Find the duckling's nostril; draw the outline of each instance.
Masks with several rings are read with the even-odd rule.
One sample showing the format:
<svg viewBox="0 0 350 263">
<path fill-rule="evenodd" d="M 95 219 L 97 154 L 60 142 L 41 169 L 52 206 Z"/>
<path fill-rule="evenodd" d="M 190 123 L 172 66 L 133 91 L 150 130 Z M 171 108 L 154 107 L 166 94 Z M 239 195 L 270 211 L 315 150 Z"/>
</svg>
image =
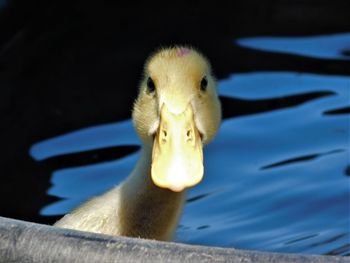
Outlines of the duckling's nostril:
<svg viewBox="0 0 350 263">
<path fill-rule="evenodd" d="M 186 139 L 188 142 L 192 141 L 193 137 L 192 135 L 192 131 L 190 128 L 188 131 L 187 129 L 186 135 Z"/>
<path fill-rule="evenodd" d="M 163 129 L 161 131 L 160 138 L 162 143 L 166 143 L 167 141 L 167 131 Z"/>
</svg>

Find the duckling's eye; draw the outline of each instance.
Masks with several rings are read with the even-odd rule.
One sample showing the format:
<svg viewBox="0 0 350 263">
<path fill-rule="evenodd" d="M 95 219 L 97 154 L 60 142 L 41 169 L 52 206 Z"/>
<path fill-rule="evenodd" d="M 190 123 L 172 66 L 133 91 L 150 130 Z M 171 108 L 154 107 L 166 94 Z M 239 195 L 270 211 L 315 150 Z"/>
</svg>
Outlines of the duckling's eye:
<svg viewBox="0 0 350 263">
<path fill-rule="evenodd" d="M 147 82 L 147 92 L 150 94 L 154 93 L 155 89 L 155 85 L 154 82 L 151 77 L 148 77 Z"/>
<path fill-rule="evenodd" d="M 208 84 L 207 78 L 205 77 L 203 77 L 201 81 L 200 86 L 201 91 L 206 91 Z"/>
</svg>

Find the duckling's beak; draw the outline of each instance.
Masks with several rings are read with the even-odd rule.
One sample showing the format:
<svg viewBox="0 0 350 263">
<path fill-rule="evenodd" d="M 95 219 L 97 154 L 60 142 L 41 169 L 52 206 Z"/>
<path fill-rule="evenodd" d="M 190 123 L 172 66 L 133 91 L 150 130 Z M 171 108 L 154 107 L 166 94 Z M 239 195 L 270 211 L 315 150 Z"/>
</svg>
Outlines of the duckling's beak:
<svg viewBox="0 0 350 263">
<path fill-rule="evenodd" d="M 183 112 L 179 114 L 173 114 L 164 103 L 160 112 L 160 123 L 154 140 L 152 158 L 152 163 L 151 176 L 154 184 L 160 187 L 169 189 L 175 192 L 180 192 L 186 188 L 198 184 L 202 179 L 204 170 L 203 165 L 203 154 L 201 136 L 195 124 L 193 110 L 190 103 Z"/>
</svg>

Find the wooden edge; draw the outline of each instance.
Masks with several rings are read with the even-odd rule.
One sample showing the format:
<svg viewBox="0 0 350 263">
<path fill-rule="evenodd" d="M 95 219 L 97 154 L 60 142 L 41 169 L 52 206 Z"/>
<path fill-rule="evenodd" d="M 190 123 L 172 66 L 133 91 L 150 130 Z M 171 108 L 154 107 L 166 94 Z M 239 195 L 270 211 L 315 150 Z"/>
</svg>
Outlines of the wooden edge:
<svg viewBox="0 0 350 263">
<path fill-rule="evenodd" d="M 17 220 L 0 217 L 0 262 L 115 262 L 179 262 L 183 263 L 192 262 L 291 262 L 316 262 L 320 263 L 343 262 L 349 262 L 347 257 L 275 253 L 260 252 L 216 247 L 199 246 L 134 238 L 118 237 L 65 229 Z"/>
</svg>

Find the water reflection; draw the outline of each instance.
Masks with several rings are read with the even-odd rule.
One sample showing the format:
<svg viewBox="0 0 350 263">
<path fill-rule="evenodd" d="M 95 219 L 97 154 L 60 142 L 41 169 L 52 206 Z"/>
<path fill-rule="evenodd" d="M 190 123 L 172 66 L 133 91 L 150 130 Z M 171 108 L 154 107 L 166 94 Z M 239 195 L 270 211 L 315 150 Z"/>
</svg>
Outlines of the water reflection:
<svg viewBox="0 0 350 263">
<path fill-rule="evenodd" d="M 285 53 L 305 56 L 324 59 L 329 59 L 350 60 L 349 51 L 350 33 L 344 33 L 340 34 L 303 37 L 261 37 L 243 38 L 238 40 L 237 43 L 245 47 L 248 47 L 265 51 L 269 51 Z"/>
<path fill-rule="evenodd" d="M 271 164 L 261 167 L 261 170 L 274 168 L 277 167 L 294 163 L 300 162 L 313 160 L 322 156 L 336 153 L 343 152 L 346 150 L 342 150 L 341 149 L 337 150 L 334 150 L 329 152 L 313 154 L 304 156 L 302 156 L 286 160 L 280 161 L 276 163 Z"/>
<path fill-rule="evenodd" d="M 59 156 L 65 154 L 69 154 L 111 147 L 130 145 L 140 145 L 140 141 L 134 131 L 131 120 L 127 120 L 121 122 L 91 127 L 83 129 L 37 143 L 31 147 L 30 154 L 34 159 L 40 161 L 55 156 Z"/>
<path fill-rule="evenodd" d="M 189 243 L 273 251 L 347 255 L 350 251 L 348 244 L 349 234 L 349 177 L 343 174 L 349 175 L 349 98 L 350 78 L 346 76 L 330 76 L 293 72 L 252 72 L 233 75 L 219 82 L 219 92 L 222 97 L 225 118 L 216 140 L 205 148 L 205 178 L 199 186 L 190 190 L 185 209 L 177 233 L 177 241 Z M 65 213 L 90 197 L 101 193 L 122 181 L 131 171 L 138 157 L 139 141 L 134 131 L 130 119 L 122 122 L 87 128 L 37 143 L 31 149 L 30 154 L 38 161 L 53 162 L 59 167 L 52 176 L 52 186 L 47 193 L 63 199 L 42 209 L 42 215 L 57 215 Z M 327 41 L 332 44 L 321 52 L 323 58 L 338 58 L 342 47 L 332 35 Z M 337 42 L 339 47 L 326 55 L 330 47 L 334 48 Z M 67 159 L 72 161 L 62 169 L 62 165 Z M 263 43 L 251 40 L 245 43 Z M 88 159 L 87 164 L 79 158 Z"/>
</svg>

